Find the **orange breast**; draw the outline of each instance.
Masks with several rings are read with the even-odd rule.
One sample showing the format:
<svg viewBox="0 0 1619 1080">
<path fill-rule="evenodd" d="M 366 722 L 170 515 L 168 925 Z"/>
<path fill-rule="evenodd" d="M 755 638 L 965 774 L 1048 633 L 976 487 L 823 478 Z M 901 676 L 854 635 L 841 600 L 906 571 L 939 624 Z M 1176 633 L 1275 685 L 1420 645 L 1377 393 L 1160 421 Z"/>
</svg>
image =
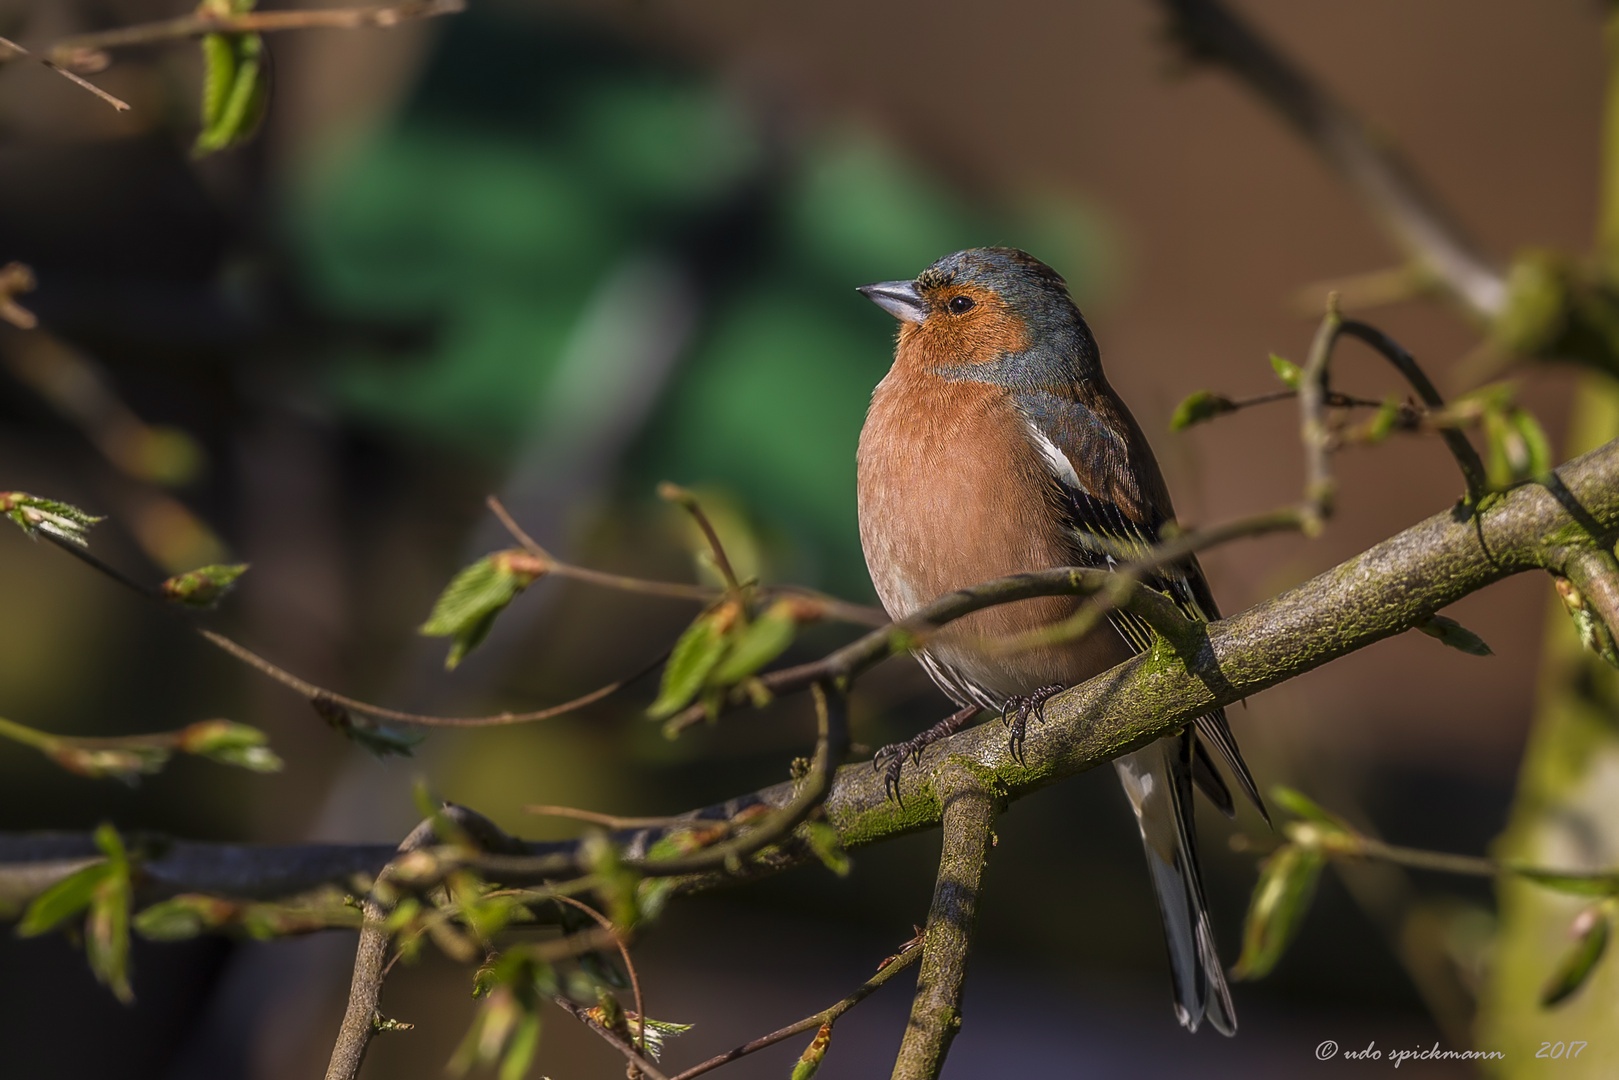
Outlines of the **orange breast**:
<svg viewBox="0 0 1619 1080">
<path fill-rule="evenodd" d="M 983 383 L 950 381 L 899 363 L 877 388 L 858 446 L 858 489 L 861 538 L 872 580 L 888 612 L 900 619 L 945 593 L 1009 574 L 1064 565 L 1071 561 L 1049 479 L 1004 389 Z M 934 658 L 1001 698 L 1051 684 L 1074 685 L 1129 656 L 1130 648 L 1108 627 L 1079 642 L 991 658 L 969 646 L 971 636 L 1004 636 L 1050 624 L 1073 613 L 1078 600 L 1044 597 L 988 609 L 953 624 L 959 632 L 942 636 L 929 651 Z"/>
</svg>

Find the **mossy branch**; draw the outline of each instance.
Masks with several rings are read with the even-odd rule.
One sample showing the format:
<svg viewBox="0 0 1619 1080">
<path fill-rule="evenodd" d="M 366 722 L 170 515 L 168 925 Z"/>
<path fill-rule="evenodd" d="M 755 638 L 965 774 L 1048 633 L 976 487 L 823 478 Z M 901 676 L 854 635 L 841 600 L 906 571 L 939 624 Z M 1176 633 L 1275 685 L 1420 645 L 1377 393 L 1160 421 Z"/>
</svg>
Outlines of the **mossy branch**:
<svg viewBox="0 0 1619 1080">
<path fill-rule="evenodd" d="M 996 798 L 1010 801 L 1104 763 L 1181 727 L 1218 705 L 1228 705 L 1426 621 L 1434 612 L 1497 581 L 1524 571 L 1551 569 L 1574 530 L 1610 546 L 1619 532 L 1619 444 L 1617 440 L 1563 466 L 1550 483 L 1523 483 L 1471 514 L 1456 507 L 1443 511 L 1278 597 L 1219 622 L 1192 627 L 1197 639 L 1185 656 L 1168 647 L 1146 652 L 1050 700 L 1045 724 L 1030 732 L 1020 759 L 1012 757 L 1002 733 L 992 726 L 969 729 L 927 748 L 917 766 L 905 771 L 903 803 L 888 797 L 881 776 L 862 763 L 836 770 L 822 808 L 844 847 L 860 847 L 940 824 L 944 809 L 938 776 L 947 767 L 970 767 Z M 201 892 L 254 897 L 284 896 L 380 869 L 395 852 L 387 845 L 243 846 L 176 841 L 143 863 L 143 895 Z M 95 850 L 89 837 L 0 836 L 0 898 L 25 900 L 76 868 Z M 519 883 L 580 873 L 577 843 L 523 843 L 520 855 L 485 856 L 476 866 L 489 880 Z M 815 859 L 808 845 L 790 834 L 742 859 L 737 869 L 719 867 L 683 875 L 673 885 L 677 892 L 691 892 L 774 872 Z M 730 821 L 751 807 L 779 811 L 791 805 L 802 784 L 784 783 L 686 815 L 687 826 Z M 657 826 L 614 834 L 626 861 L 642 873 L 659 873 L 646 851 L 671 829 Z M 1031 574 L 946 597 L 945 602 L 971 611 L 1009 593 L 1029 596 Z M 852 674 L 886 655 L 886 648 L 847 654 L 836 666 Z"/>
</svg>

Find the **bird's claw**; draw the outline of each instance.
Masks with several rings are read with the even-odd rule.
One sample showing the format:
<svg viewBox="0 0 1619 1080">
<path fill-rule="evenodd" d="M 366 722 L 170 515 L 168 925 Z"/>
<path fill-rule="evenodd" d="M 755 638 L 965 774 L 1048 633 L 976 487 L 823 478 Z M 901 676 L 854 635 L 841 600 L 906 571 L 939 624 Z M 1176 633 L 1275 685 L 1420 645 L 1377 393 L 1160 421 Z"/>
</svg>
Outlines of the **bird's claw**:
<svg viewBox="0 0 1619 1080">
<path fill-rule="evenodd" d="M 907 758 L 919 764 L 927 747 L 955 733 L 976 713 L 978 707 L 969 705 L 905 742 L 890 744 L 878 749 L 872 760 L 874 769 L 885 769 L 884 784 L 885 798 L 890 794 L 902 805 L 900 794 L 900 782 L 903 766 Z"/>
<path fill-rule="evenodd" d="M 872 760 L 874 770 L 883 768 L 885 798 L 891 794 L 895 801 L 902 804 L 900 793 L 900 779 L 904 763 L 908 759 L 919 764 L 924 749 L 942 736 L 936 728 L 931 728 L 906 741 L 885 745 L 877 751 Z"/>
<path fill-rule="evenodd" d="M 1048 701 L 1066 687 L 1060 684 L 1050 684 L 1039 688 L 1030 694 L 1009 697 L 1003 705 L 1001 716 L 1002 723 L 1010 728 L 1008 747 L 1010 753 L 1020 764 L 1024 764 L 1023 745 L 1027 731 L 1027 725 L 1030 718 L 1042 723 L 1045 719 L 1045 707 Z"/>
</svg>

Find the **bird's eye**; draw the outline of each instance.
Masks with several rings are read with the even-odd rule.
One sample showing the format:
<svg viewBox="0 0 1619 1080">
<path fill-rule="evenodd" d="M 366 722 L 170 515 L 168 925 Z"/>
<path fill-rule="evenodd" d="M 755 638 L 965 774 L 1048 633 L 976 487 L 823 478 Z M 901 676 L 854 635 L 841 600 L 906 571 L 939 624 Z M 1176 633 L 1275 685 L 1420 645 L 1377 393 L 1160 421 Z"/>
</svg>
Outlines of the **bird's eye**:
<svg viewBox="0 0 1619 1080">
<path fill-rule="evenodd" d="M 948 302 L 948 309 L 954 314 L 960 315 L 965 313 L 970 310 L 975 306 L 975 302 L 971 297 L 964 295 L 957 295 Z"/>
</svg>

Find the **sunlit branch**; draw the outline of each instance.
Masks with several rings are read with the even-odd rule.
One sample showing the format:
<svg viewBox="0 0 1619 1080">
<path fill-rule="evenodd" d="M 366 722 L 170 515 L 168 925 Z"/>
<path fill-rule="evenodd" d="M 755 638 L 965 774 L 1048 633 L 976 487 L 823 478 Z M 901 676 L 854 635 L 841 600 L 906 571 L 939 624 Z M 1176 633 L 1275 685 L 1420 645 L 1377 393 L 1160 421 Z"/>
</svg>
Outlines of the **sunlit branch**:
<svg viewBox="0 0 1619 1080">
<path fill-rule="evenodd" d="M 646 1053 L 645 1038 L 647 1027 L 645 1020 L 646 1014 L 639 978 L 622 932 L 609 920 L 595 909 L 567 895 L 557 894 L 553 898 L 584 913 L 599 925 L 602 929 L 613 937 L 630 979 L 637 1017 L 642 1020 L 637 1048 L 642 1055 Z"/>
<path fill-rule="evenodd" d="M 458 13 L 465 9 L 465 0 L 408 0 L 392 5 L 339 9 L 252 11 L 236 14 L 196 14 L 64 38 L 50 47 L 48 55 L 56 63 L 67 67 L 89 62 L 102 67 L 105 62 L 94 56 L 107 50 L 185 40 L 212 34 L 235 33 L 260 33 L 310 29 L 390 28 L 404 21 Z"/>
<path fill-rule="evenodd" d="M 600 1023 L 578 1004 L 564 997 L 557 997 L 552 999 L 555 1004 L 590 1029 L 624 1055 L 631 1068 L 637 1070 L 649 1080 L 668 1080 L 667 1076 L 661 1072 L 629 1043 Z M 645 1019 L 643 1015 L 641 1030 L 645 1031 Z"/>
<path fill-rule="evenodd" d="M 900 951 L 883 962 L 875 975 L 853 993 L 828 1008 L 787 1026 L 738 1046 L 675 1075 L 669 1080 L 689 1080 L 733 1061 L 802 1033 L 815 1030 L 836 1020 L 860 1003 L 900 972 L 910 967 L 921 955 L 921 933 L 916 938 L 902 946 Z"/>
<path fill-rule="evenodd" d="M 959 769 L 941 776 L 939 793 L 942 801 L 942 853 L 921 950 L 921 964 L 912 1009 L 892 1075 L 895 1080 L 936 1080 L 962 1021 L 961 1002 L 976 921 L 979 897 L 997 811 L 996 800 L 970 771 Z"/>
<path fill-rule="evenodd" d="M 1490 320 L 1505 307 L 1507 291 L 1504 275 L 1483 257 L 1387 139 L 1374 138 L 1364 122 L 1218 0 L 1160 0 L 1172 18 L 1172 29 L 1194 59 L 1221 62 L 1269 103 L 1342 176 L 1407 255 L 1480 318 Z"/>
<path fill-rule="evenodd" d="M 486 498 L 487 505 L 501 523 L 526 551 L 544 564 L 548 573 L 615 590 L 710 603 L 726 595 L 726 589 L 702 585 L 651 580 L 610 573 L 565 563 L 536 542 L 515 520 L 498 498 L 492 495 Z M 878 608 L 856 604 L 804 587 L 789 585 L 757 587 L 760 596 L 787 595 L 802 596 L 819 605 L 825 617 L 858 625 L 881 626 L 888 623 L 887 615 Z"/>
<path fill-rule="evenodd" d="M 36 56 L 21 45 L 4 38 L 0 38 L 0 63 L 18 57 L 28 57 L 36 60 L 46 67 L 56 72 L 106 102 L 118 111 L 128 111 L 131 107 L 128 103 L 116 97 L 49 58 Z"/>
</svg>

